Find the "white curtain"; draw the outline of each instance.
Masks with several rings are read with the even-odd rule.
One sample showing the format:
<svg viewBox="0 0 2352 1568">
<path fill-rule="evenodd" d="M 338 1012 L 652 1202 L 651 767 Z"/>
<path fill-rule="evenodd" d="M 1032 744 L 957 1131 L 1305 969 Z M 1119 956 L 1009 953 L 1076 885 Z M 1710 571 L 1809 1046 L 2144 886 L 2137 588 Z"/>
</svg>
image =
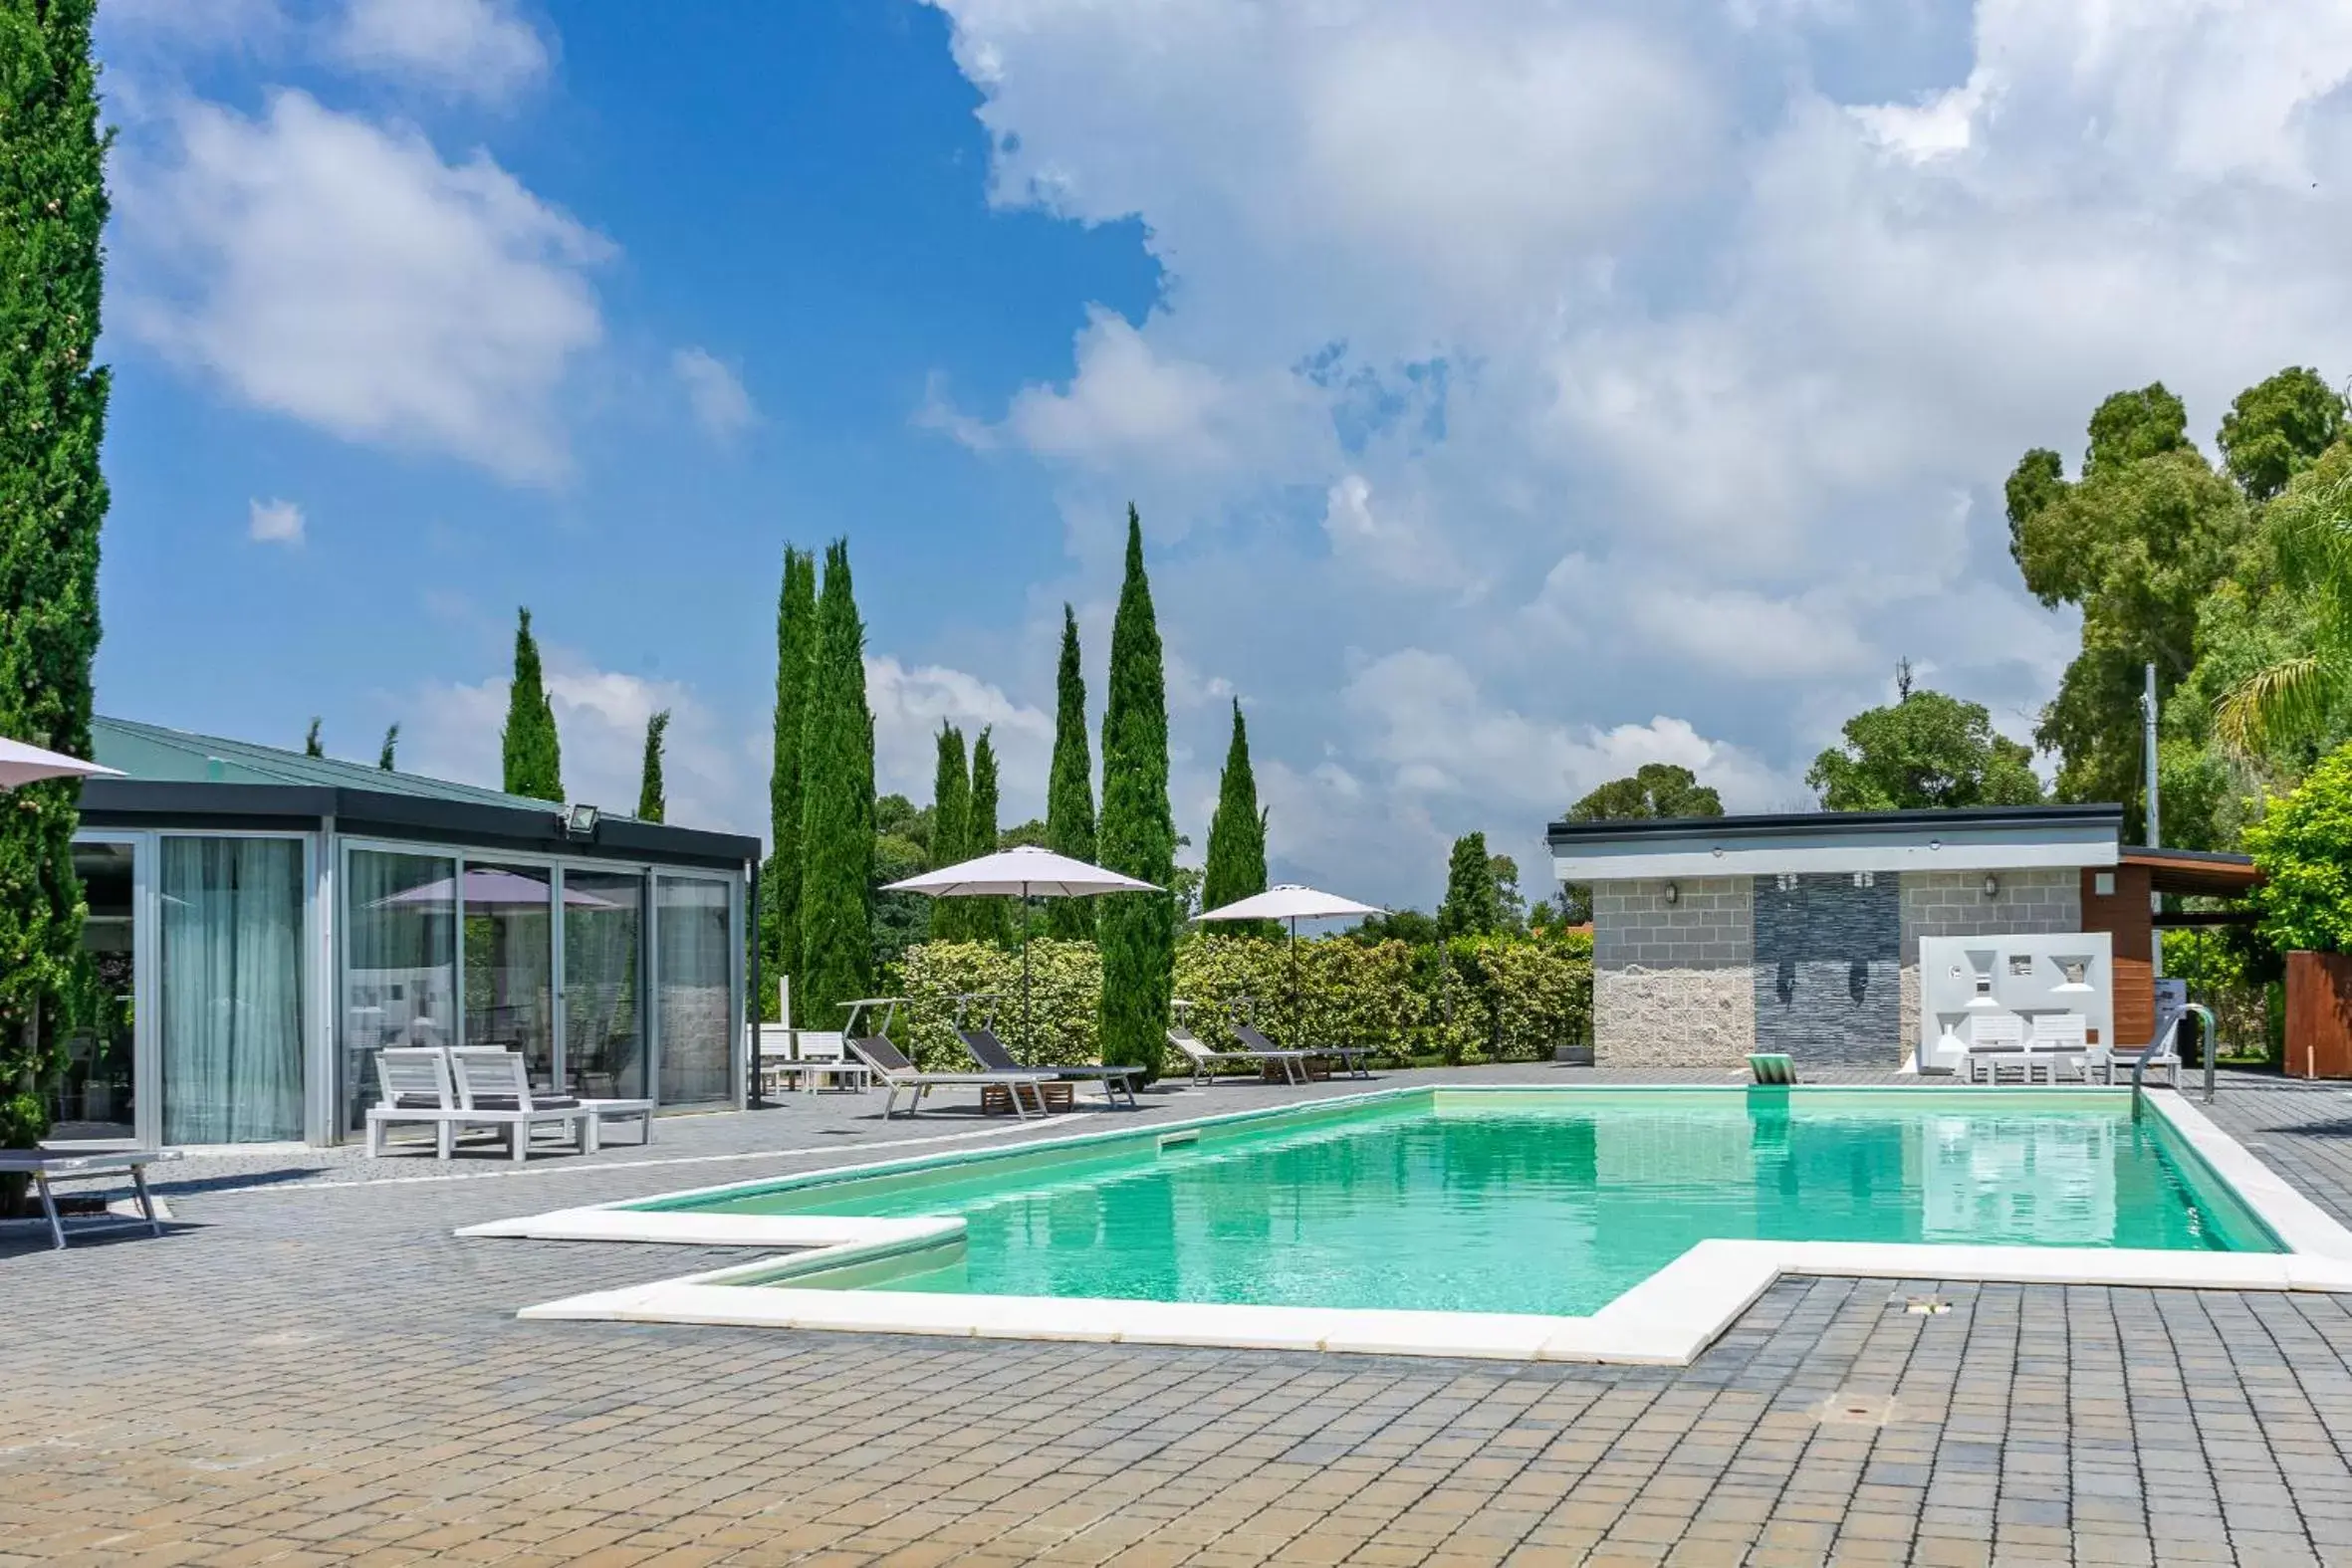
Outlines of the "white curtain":
<svg viewBox="0 0 2352 1568">
<path fill-rule="evenodd" d="M 167 837 L 161 840 L 161 1029 L 163 1138 L 166 1143 L 208 1144 L 302 1138 L 302 1021 L 303 844 L 295 839 Z"/>
<path fill-rule="evenodd" d="M 657 880 L 656 975 L 659 1015 L 660 1100 L 668 1104 L 719 1101 L 733 1096 L 730 891 L 728 883 L 663 877 Z"/>
</svg>

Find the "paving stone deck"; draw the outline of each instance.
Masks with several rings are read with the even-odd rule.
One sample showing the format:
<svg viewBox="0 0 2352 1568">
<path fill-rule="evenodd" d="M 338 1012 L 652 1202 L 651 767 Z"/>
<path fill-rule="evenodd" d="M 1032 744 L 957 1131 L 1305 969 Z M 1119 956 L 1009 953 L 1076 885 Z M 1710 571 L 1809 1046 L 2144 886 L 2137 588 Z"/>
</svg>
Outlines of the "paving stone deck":
<svg viewBox="0 0 2352 1568">
<path fill-rule="evenodd" d="M 190 1162 L 173 1175 L 174 1231 L 41 1251 L 28 1235 L 0 1235 L 0 1564 L 778 1564 L 1737 1563 L 2352 1563 L 2352 1299 L 2299 1295 L 1805 1279 L 1777 1285 L 1690 1369 L 1616 1369 L 515 1321 L 525 1303 L 746 1257 L 721 1249 L 455 1239 L 457 1225 L 864 1157 L 914 1138 L 1021 1137 L 952 1113 L 881 1126 L 877 1101 L 843 1097 L 763 1113 L 663 1122 L 655 1147 L 510 1168 L 487 1155 L 364 1162 L 338 1151 Z M 2352 1093 L 2229 1075 L 2212 1114 L 2331 1212 L 2352 1222 Z M 1334 1091 L 1222 1087 L 1148 1097 L 1147 1120 Z M 1591 1080 L 1597 1073 L 1533 1067 L 1479 1070 L 1478 1077 Z M 1953 1303 L 1945 1315 L 1907 1314 L 1902 1298 L 1932 1291 Z"/>
</svg>

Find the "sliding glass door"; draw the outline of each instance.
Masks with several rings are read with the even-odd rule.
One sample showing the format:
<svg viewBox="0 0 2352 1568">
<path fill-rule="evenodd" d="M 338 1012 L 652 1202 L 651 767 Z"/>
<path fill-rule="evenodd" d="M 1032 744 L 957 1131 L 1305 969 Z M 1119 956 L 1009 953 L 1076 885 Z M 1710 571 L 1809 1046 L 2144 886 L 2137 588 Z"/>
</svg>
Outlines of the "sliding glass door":
<svg viewBox="0 0 2352 1568">
<path fill-rule="evenodd" d="M 723 1101 L 734 1096 L 732 980 L 733 976 L 732 885 L 727 881 L 657 877 L 656 933 L 656 977 L 659 1016 L 660 1099 L 669 1104 Z"/>
<path fill-rule="evenodd" d="M 642 963 L 644 878 L 640 873 L 567 869 L 563 878 L 563 1051 L 566 1073 L 574 1092 L 587 1097 L 641 1098 L 647 1094 L 643 1023 Z"/>
<path fill-rule="evenodd" d="M 343 1127 L 347 1132 L 363 1129 L 365 1108 L 375 1100 L 372 1053 L 386 1046 L 444 1046 L 455 1040 L 457 860 L 446 856 L 353 848 L 347 859 L 348 907 L 342 997 Z"/>
<path fill-rule="evenodd" d="M 159 842 L 160 1060 L 161 1136 L 166 1145 L 298 1140 L 303 1137 L 303 993 L 306 873 L 304 840 L 294 838 L 163 836 Z"/>
</svg>

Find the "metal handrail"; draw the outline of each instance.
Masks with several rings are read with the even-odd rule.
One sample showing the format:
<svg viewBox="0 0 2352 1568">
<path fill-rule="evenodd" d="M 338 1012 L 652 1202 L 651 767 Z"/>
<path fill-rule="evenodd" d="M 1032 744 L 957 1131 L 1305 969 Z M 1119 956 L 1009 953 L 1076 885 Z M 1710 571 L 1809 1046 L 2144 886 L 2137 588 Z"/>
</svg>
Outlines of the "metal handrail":
<svg viewBox="0 0 2352 1568">
<path fill-rule="evenodd" d="M 2203 1068 L 2204 1072 L 2203 1103 L 2211 1105 L 2215 1100 L 2218 1047 L 2218 1024 L 2214 1013 L 2204 1004 L 2187 1003 L 2183 1011 L 2196 1013 L 2203 1021 Z M 2135 1094 L 2142 1089 L 2145 1068 L 2156 1047 L 2153 1041 L 2150 1048 L 2139 1053 L 2133 1062 L 2132 1085 Z"/>
</svg>

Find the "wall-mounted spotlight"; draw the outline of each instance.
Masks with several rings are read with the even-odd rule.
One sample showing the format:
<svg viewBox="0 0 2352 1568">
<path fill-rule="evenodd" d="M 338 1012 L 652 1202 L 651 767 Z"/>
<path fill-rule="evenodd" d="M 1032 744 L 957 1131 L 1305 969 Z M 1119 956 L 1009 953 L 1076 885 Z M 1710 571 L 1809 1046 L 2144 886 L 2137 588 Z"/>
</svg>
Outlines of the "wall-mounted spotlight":
<svg viewBox="0 0 2352 1568">
<path fill-rule="evenodd" d="M 599 812 L 595 805 L 584 802 L 572 804 L 558 819 L 564 833 L 568 838 L 583 840 L 594 838 L 598 826 Z"/>
</svg>

